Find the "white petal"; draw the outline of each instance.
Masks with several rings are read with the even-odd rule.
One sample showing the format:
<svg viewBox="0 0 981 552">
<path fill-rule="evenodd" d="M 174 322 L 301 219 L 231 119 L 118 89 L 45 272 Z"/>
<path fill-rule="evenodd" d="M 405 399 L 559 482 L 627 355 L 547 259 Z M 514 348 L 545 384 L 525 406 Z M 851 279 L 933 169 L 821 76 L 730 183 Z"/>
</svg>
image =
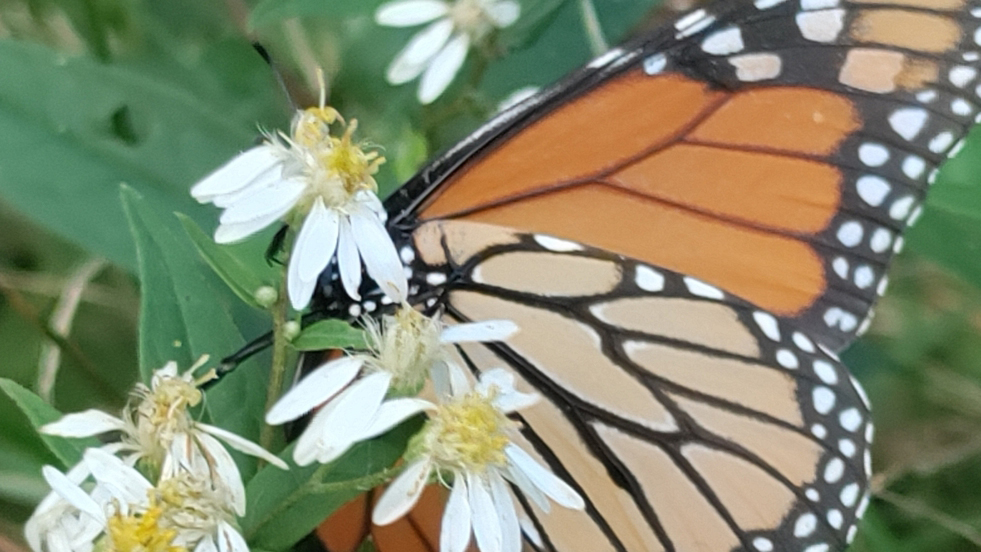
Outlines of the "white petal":
<svg viewBox="0 0 981 552">
<path fill-rule="evenodd" d="M 422 73 L 428 63 L 446 44 L 452 34 L 453 24 L 449 19 L 439 19 L 414 35 L 407 45 L 398 53 L 387 69 L 386 76 L 387 81 L 392 84 L 401 84 L 414 79 Z"/>
<path fill-rule="evenodd" d="M 88 448 L 84 455 L 84 460 L 92 475 L 99 484 L 111 485 L 113 489 L 120 492 L 119 498 L 129 505 L 146 505 L 148 501 L 148 493 L 152 488 L 152 484 L 140 473 L 116 457 L 98 448 Z"/>
<path fill-rule="evenodd" d="M 508 466 L 508 478 L 516 485 L 526 498 L 532 502 L 543 512 L 547 515 L 551 510 L 551 505 L 546 496 L 528 477 L 524 472 L 519 469 Z"/>
<path fill-rule="evenodd" d="M 397 303 L 401 303 L 406 299 L 408 286 L 402 264 L 393 242 L 379 218 L 363 210 L 350 216 L 351 227 L 356 238 L 358 249 L 363 260 L 368 274 L 379 286 L 383 292 Z"/>
<path fill-rule="evenodd" d="M 284 184 L 287 179 L 283 177 L 283 167 L 279 166 L 274 166 L 257 176 L 243 188 L 234 192 L 217 196 L 211 201 L 216 207 L 227 208 L 252 196 L 265 190 Z"/>
<path fill-rule="evenodd" d="M 450 380 L 449 368 L 446 362 L 442 360 L 436 360 L 433 364 L 430 370 L 430 378 L 432 382 L 435 395 L 440 402 L 447 402 L 452 396 L 452 390 Z"/>
<path fill-rule="evenodd" d="M 524 450 L 512 443 L 505 448 L 505 453 L 509 461 L 515 469 L 519 469 L 527 476 L 530 481 L 555 502 L 567 508 L 581 510 L 585 507 L 582 497 L 571 487 L 557 476 L 539 464 Z"/>
<path fill-rule="evenodd" d="M 472 523 L 475 539 L 481 552 L 503 552 L 503 537 L 501 527 L 501 521 L 488 488 L 482 477 L 472 474 L 466 473 L 469 495 L 469 501 L 472 512 Z"/>
<path fill-rule="evenodd" d="M 53 467 L 47 465 L 42 467 L 42 475 L 51 488 L 55 492 L 74 507 L 90 516 L 101 524 L 105 524 L 106 520 L 105 515 L 101 507 L 87 494 L 76 484 L 71 481 L 63 474 Z"/>
<path fill-rule="evenodd" d="M 501 368 L 495 368 L 482 374 L 476 388 L 479 393 L 488 397 L 492 388 L 497 389 L 493 403 L 501 412 L 510 413 L 532 406 L 540 400 L 540 395 L 536 393 L 521 393 L 514 389 L 514 378 L 511 373 Z"/>
<path fill-rule="evenodd" d="M 512 498 L 508 486 L 502 477 L 496 473 L 489 473 L 491 495 L 499 516 L 504 552 L 521 552 L 521 530 Z"/>
<path fill-rule="evenodd" d="M 460 397 L 470 392 L 472 388 L 471 384 L 466 372 L 461 367 L 454 363 L 450 362 L 446 364 L 448 373 L 451 392 L 453 397 Z"/>
<path fill-rule="evenodd" d="M 391 382 L 391 374 L 383 372 L 378 372 L 365 377 L 351 385 L 333 401 L 336 405 L 327 422 L 331 430 L 322 437 L 323 448 L 318 456 L 318 462 L 327 463 L 339 457 L 355 443 L 365 439 L 365 431 L 377 413 Z"/>
<path fill-rule="evenodd" d="M 336 408 L 336 401 L 330 401 L 315 414 L 306 428 L 297 440 L 293 453 L 294 462 L 300 466 L 305 466 L 315 461 L 322 448 L 322 441 L 325 434 L 332 430 L 327 424 L 331 413 Z"/>
<path fill-rule="evenodd" d="M 236 203 L 224 210 L 219 220 L 221 224 L 237 224 L 266 218 L 273 213 L 283 214 L 291 209 L 306 189 L 306 184 L 298 180 L 284 180 L 277 186 L 263 189 Z"/>
<path fill-rule="evenodd" d="M 321 198 L 317 198 L 296 239 L 289 262 L 287 287 L 289 296 L 294 309 L 299 310 L 306 307 L 310 300 L 320 274 L 328 265 L 336 250 L 338 233 L 339 219 L 337 212 L 326 207 Z"/>
<path fill-rule="evenodd" d="M 403 421 L 425 410 L 435 408 L 431 402 L 422 399 L 410 398 L 399 398 L 383 402 L 379 407 L 374 417 L 361 436 L 360 440 L 365 440 L 383 434 Z"/>
<path fill-rule="evenodd" d="M 230 447 L 245 454 L 262 459 L 267 462 L 281 469 L 288 470 L 288 465 L 276 456 L 267 451 L 257 444 L 236 434 L 218 427 L 203 423 L 198 422 L 194 425 L 199 429 L 221 440 Z"/>
<path fill-rule="evenodd" d="M 390 484 L 374 507 L 372 518 L 373 523 L 377 525 L 388 525 L 403 516 L 414 507 L 426 485 L 432 466 L 430 458 L 426 457 L 411 464 Z"/>
<path fill-rule="evenodd" d="M 232 224 L 222 224 L 215 230 L 214 239 L 217 244 L 228 244 L 240 241 L 265 228 L 279 220 L 290 209 L 286 209 L 282 212 L 274 212 L 260 218 L 247 222 Z"/>
<path fill-rule="evenodd" d="M 248 552 L 249 550 L 247 543 L 240 533 L 225 521 L 221 521 L 218 525 L 216 539 L 218 542 L 218 548 L 220 552 Z"/>
<path fill-rule="evenodd" d="M 483 342 L 504 341 L 516 333 L 519 329 L 516 323 L 509 320 L 489 320 L 486 321 L 458 324 L 444 328 L 440 337 L 441 343 Z"/>
<path fill-rule="evenodd" d="M 296 419 L 311 411 L 317 406 L 325 402 L 350 383 L 358 374 L 363 364 L 363 360 L 357 357 L 345 356 L 325 363 L 303 378 L 299 383 L 280 398 L 267 414 L 265 418 L 266 423 L 272 425 L 279 425 Z"/>
<path fill-rule="evenodd" d="M 269 146 L 262 145 L 250 149 L 238 155 L 194 185 L 189 193 L 200 202 L 208 202 L 215 196 L 234 192 L 243 188 L 258 175 L 278 164 L 280 160 Z"/>
<path fill-rule="evenodd" d="M 484 9 L 496 27 L 501 28 L 507 27 L 514 23 L 518 18 L 520 14 L 520 6 L 517 1 L 509 0 L 502 0 L 489 5 Z"/>
<path fill-rule="evenodd" d="M 471 511 L 468 498 L 468 492 L 465 478 L 460 474 L 455 478 L 449 498 L 446 504 L 441 524 L 440 543 L 440 552 L 464 552 L 469 544 L 471 532 Z"/>
<path fill-rule="evenodd" d="M 423 104 L 429 104 L 441 95 L 453 80 L 465 61 L 470 45 L 470 40 L 468 34 L 460 33 L 453 38 L 430 62 L 428 67 L 422 76 L 417 95 L 418 100 Z"/>
<path fill-rule="evenodd" d="M 338 240 L 338 268 L 343 287 L 349 296 L 357 301 L 361 299 L 359 291 L 362 280 L 361 258 L 357 248 L 356 240 L 348 217 L 342 217 L 340 223 L 340 232 Z"/>
<path fill-rule="evenodd" d="M 218 552 L 218 549 L 215 544 L 212 538 L 203 538 L 194 549 L 194 552 Z"/>
<path fill-rule="evenodd" d="M 214 476 L 221 480 L 231 496 L 232 506 L 237 515 L 241 517 L 245 514 L 246 502 L 245 488 L 234 460 L 225 448 L 214 438 L 204 432 L 196 434 L 196 438 L 204 452 L 210 457 Z"/>
<path fill-rule="evenodd" d="M 126 426 L 124 421 L 99 410 L 91 409 L 81 412 L 64 415 L 58 420 L 40 427 L 40 431 L 45 434 L 76 438 L 93 436 L 112 431 L 123 430 Z"/>
<path fill-rule="evenodd" d="M 449 12 L 449 7 L 446 2 L 438 0 L 402 0 L 404 1 L 391 2 L 381 5 L 375 13 L 375 21 L 380 25 L 395 27 L 408 27 L 426 23 L 443 16 Z"/>
</svg>

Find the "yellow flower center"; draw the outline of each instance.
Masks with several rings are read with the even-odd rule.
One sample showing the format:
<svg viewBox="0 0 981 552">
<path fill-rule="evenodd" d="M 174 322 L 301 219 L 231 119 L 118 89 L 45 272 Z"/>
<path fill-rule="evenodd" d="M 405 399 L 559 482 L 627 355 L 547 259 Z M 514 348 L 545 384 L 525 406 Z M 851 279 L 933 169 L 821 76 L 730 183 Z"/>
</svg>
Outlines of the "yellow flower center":
<svg viewBox="0 0 981 552">
<path fill-rule="evenodd" d="M 103 543 L 105 548 L 99 547 L 106 552 L 186 552 L 187 548 L 171 545 L 177 534 L 175 530 L 162 528 L 159 523 L 163 511 L 160 507 L 152 506 L 145 512 L 141 514 L 122 515 L 117 513 L 108 519 L 107 540 Z"/>
<path fill-rule="evenodd" d="M 426 316 L 408 305 L 404 305 L 392 316 L 385 317 L 381 328 L 369 321 L 367 326 L 373 357 L 368 362 L 369 366 L 376 370 L 388 372 L 393 376 L 391 387 L 398 395 L 413 395 L 418 393 L 426 380 L 433 365 L 439 358 L 441 351 L 440 335 L 443 328 L 438 320 Z"/>
<path fill-rule="evenodd" d="M 502 467 L 507 463 L 504 450 L 510 441 L 506 433 L 515 424 L 492 404 L 494 393 L 490 397 L 472 392 L 451 403 L 440 406 L 431 422 L 429 447 L 437 464 L 452 468 L 461 468 L 467 471 L 480 473 L 490 466 Z"/>
</svg>

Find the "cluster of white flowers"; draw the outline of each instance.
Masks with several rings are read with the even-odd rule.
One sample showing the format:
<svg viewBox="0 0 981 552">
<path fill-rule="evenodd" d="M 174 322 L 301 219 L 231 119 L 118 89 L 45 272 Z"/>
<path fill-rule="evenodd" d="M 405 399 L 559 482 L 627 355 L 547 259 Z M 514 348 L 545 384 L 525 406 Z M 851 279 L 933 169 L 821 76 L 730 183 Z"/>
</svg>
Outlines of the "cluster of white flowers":
<svg viewBox="0 0 981 552">
<path fill-rule="evenodd" d="M 493 30 L 508 27 L 516 21 L 520 13 L 520 4 L 514 0 L 398 0 L 381 5 L 375 13 L 375 19 L 378 24 L 395 27 L 410 27 L 428 23 L 426 27 L 419 31 L 397 55 L 387 69 L 386 76 L 389 83 L 397 85 L 412 81 L 421 75 L 417 96 L 420 103 L 429 104 L 439 97 L 451 83 L 462 66 L 471 47 L 487 37 Z"/>
<path fill-rule="evenodd" d="M 235 449 L 285 469 L 287 464 L 252 442 L 227 431 L 195 420 L 189 410 L 203 399 L 199 385 L 211 377 L 195 378 L 194 371 L 204 363 L 200 361 L 181 375 L 173 361 L 152 374 L 150 388 L 138 383 L 131 402 L 118 417 L 96 410 L 70 414 L 41 428 L 44 433 L 66 437 L 89 437 L 109 433 L 118 433 L 118 439 L 85 451 L 82 461 L 65 474 L 48 465 L 42 473 L 53 490 L 40 504 L 24 528 L 30 547 L 37 552 L 59 552 L 99 550 L 145 550 L 149 552 L 176 552 L 181 550 L 246 552 L 249 548 L 234 526 L 236 516 L 245 515 L 246 496 L 241 476 L 231 455 L 217 439 Z"/>
<path fill-rule="evenodd" d="M 265 420 L 278 425 L 297 418 L 319 407 L 294 448 L 294 460 L 301 465 L 330 462 L 358 442 L 378 435 L 413 416 L 425 411 L 429 420 L 410 443 L 403 473 L 391 484 L 375 507 L 372 520 L 379 525 L 389 524 L 407 513 L 416 503 L 429 480 L 454 482 L 441 527 L 441 551 L 464 552 L 472 532 L 481 551 L 519 552 L 521 545 L 521 531 L 513 498 L 506 481 L 514 483 L 531 500 L 548 511 L 546 496 L 564 507 L 583 509 L 583 499 L 568 485 L 537 462 L 512 441 L 519 427 L 506 415 L 536 404 L 539 395 L 517 392 L 513 377 L 501 368 L 484 372 L 474 388 L 467 373 L 451 359 L 451 348 L 454 343 L 503 341 L 519 329 L 510 321 L 489 321 L 444 327 L 438 318 L 428 318 L 405 304 L 395 315 L 385 317 L 380 325 L 369 323 L 370 352 L 332 360 L 309 374 L 271 409 Z M 432 400 L 417 397 L 427 381 L 432 381 Z"/>
</svg>

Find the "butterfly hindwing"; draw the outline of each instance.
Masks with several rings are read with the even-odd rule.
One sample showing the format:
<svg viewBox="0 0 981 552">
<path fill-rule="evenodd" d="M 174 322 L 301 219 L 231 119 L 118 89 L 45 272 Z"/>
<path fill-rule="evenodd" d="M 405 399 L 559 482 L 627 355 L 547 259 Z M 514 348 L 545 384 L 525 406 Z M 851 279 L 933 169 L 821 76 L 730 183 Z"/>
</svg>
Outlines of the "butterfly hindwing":
<svg viewBox="0 0 981 552">
<path fill-rule="evenodd" d="M 522 329 L 505 344 L 460 344 L 458 360 L 477 372 L 505 365 L 525 390 L 538 390 L 545 399 L 520 416 L 529 449 L 583 494 L 589 504 L 585 514 L 554 508 L 546 515 L 528 496 L 522 499 L 531 529 L 527 542 L 537 550 L 671 550 L 676 551 L 771 550 L 839 550 L 853 535 L 868 483 L 868 447 L 872 429 L 867 406 L 860 389 L 837 359 L 804 333 L 768 313 L 698 280 L 562 239 L 467 222 L 431 222 L 415 231 L 413 267 L 418 294 L 439 284 L 428 305 L 443 307 L 450 321 L 512 319 Z"/>
</svg>

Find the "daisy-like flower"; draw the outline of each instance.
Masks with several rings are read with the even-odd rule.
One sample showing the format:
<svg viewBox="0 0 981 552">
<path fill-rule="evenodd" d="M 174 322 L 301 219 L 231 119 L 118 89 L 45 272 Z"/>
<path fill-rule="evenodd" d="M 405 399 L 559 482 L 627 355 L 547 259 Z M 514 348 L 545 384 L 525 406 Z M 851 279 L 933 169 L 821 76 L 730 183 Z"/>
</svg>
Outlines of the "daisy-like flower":
<svg viewBox="0 0 981 552">
<path fill-rule="evenodd" d="M 299 311 L 308 305 L 320 275 L 336 255 L 342 284 L 351 297 L 359 300 L 363 261 L 368 274 L 393 301 L 400 302 L 406 297 L 407 282 L 395 247 L 384 226 L 385 211 L 376 194 L 377 186 L 373 176 L 384 159 L 375 151 L 367 151 L 352 140 L 358 121 L 351 119 L 341 137 L 330 135 L 330 125 L 345 123 L 337 111 L 325 105 L 325 91 L 322 85 L 319 106 L 296 112 L 290 133 L 267 134 L 265 142 L 240 154 L 193 186 L 190 194 L 201 203 L 210 202 L 223 209 L 214 241 L 222 244 L 240 241 L 281 219 L 298 229 L 289 259 L 287 289 L 292 306 Z"/>
<path fill-rule="evenodd" d="M 280 424 L 293 420 L 322 405 L 298 440 L 294 452 L 294 460 L 300 465 L 331 462 L 356 443 L 380 435 L 412 416 L 433 407 L 431 402 L 415 398 L 431 375 L 439 376 L 449 361 L 448 345 L 463 342 L 504 340 L 516 331 L 517 327 L 509 321 L 491 321 L 444 327 L 438 318 L 428 318 L 406 304 L 394 315 L 385 317 L 380 325 L 370 320 L 366 323 L 370 352 L 347 356 L 331 361 L 314 370 L 278 401 L 266 415 L 268 424 Z"/>
<path fill-rule="evenodd" d="M 182 374 L 178 373 L 177 363 L 172 361 L 153 373 L 150 387 L 138 383 L 131 399 L 119 418 L 95 409 L 67 415 L 41 428 L 43 433 L 73 438 L 90 437 L 112 432 L 119 432 L 119 440 L 103 447 L 104 451 L 121 456 L 127 465 L 141 464 L 149 473 L 160 474 L 166 471 L 174 473 L 181 468 L 194 469 L 225 484 L 235 510 L 240 516 L 245 510 L 245 492 L 239 471 L 232 457 L 219 440 L 236 450 L 254 456 L 283 469 L 289 468 L 284 462 L 258 445 L 226 430 L 195 420 L 188 410 L 202 401 L 203 394 L 198 385 L 211 378 L 211 374 L 196 380 L 194 373 L 207 359 L 203 359 Z"/>
<path fill-rule="evenodd" d="M 28 534 L 29 543 L 36 552 L 142 551 L 149 552 L 215 552 L 219 550 L 231 552 L 249 552 L 245 540 L 234 526 L 235 516 L 223 485 L 216 485 L 199 473 L 183 471 L 154 485 L 139 472 L 118 458 L 98 448 L 86 449 L 82 463 L 94 482 L 92 489 L 87 492 L 71 474 L 67 476 L 48 465 L 41 471 L 57 497 L 60 516 L 55 523 L 36 535 Z M 85 530 L 76 532 L 72 541 L 66 542 L 59 533 L 63 527 L 77 525 L 80 519 Z M 46 515 L 50 517 L 56 510 L 47 510 Z"/>
<path fill-rule="evenodd" d="M 441 552 L 464 552 L 473 533 L 479 549 L 486 551 L 519 552 L 521 548 L 521 529 L 508 482 L 514 483 L 526 497 L 545 511 L 549 510 L 549 499 L 566 508 L 583 510 L 584 502 L 575 490 L 536 461 L 512 440 L 518 430 L 517 423 L 508 418 L 508 414 L 532 405 L 539 399 L 539 395 L 517 392 L 512 375 L 500 368 L 484 372 L 474 389 L 458 367 L 449 366 L 449 395 L 444 395 L 424 428 L 410 443 L 405 469 L 386 490 L 372 512 L 374 524 L 386 525 L 406 514 L 417 502 L 424 488 L 434 474 L 439 482 L 452 478 L 452 488 L 443 516 L 440 540 Z"/>
<path fill-rule="evenodd" d="M 375 14 L 375 21 L 381 25 L 396 27 L 409 27 L 427 23 L 396 56 L 387 69 L 386 77 L 389 83 L 397 85 L 408 82 L 422 75 L 417 93 L 418 100 L 423 104 L 429 104 L 441 95 L 452 81 L 463 64 L 471 46 L 487 37 L 492 30 L 508 27 L 516 21 L 520 12 L 520 4 L 514 0 L 397 0 L 380 6 Z"/>
</svg>

